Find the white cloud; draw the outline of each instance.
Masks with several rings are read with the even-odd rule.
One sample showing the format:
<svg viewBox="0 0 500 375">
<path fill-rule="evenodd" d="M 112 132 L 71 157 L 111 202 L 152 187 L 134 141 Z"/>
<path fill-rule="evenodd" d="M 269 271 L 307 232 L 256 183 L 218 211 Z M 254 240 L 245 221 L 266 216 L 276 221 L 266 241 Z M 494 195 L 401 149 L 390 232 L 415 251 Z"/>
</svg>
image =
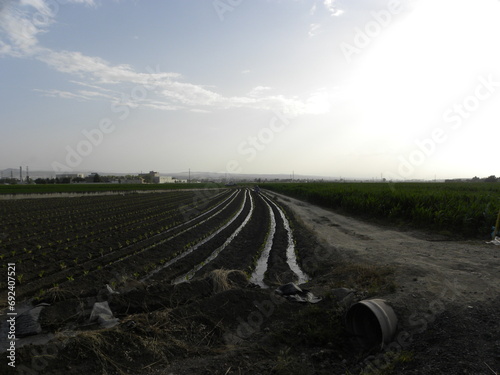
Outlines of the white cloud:
<svg viewBox="0 0 500 375">
<path fill-rule="evenodd" d="M 66 0 L 62 3 L 49 0 L 20 0 L 19 2 L 11 0 L 3 0 L 0 4 L 0 54 L 16 57 L 21 57 L 35 55 L 40 52 L 38 35 L 48 31 L 48 27 L 55 22 L 55 18 L 60 9 L 63 4 L 72 3 L 95 7 L 96 5 L 95 0 Z"/>
<path fill-rule="evenodd" d="M 94 95 L 88 95 L 88 93 L 79 91 L 77 92 L 73 92 L 61 90 L 52 89 L 50 90 L 34 89 L 33 91 L 42 93 L 45 96 L 49 97 L 53 97 L 67 99 L 87 100 L 91 99 L 91 96 L 96 96 Z"/>
<path fill-rule="evenodd" d="M 89 82 L 71 81 L 80 85 L 99 90 L 101 92 L 81 90 L 76 91 L 72 97 L 68 92 L 50 91 L 46 95 L 84 100 L 105 99 L 120 97 L 120 104 L 129 106 L 133 108 L 142 107 L 160 110 L 180 110 L 184 109 L 206 111 L 207 109 L 250 108 L 268 110 L 282 110 L 286 108 L 294 114 L 309 113 L 314 113 L 318 110 L 309 111 L 312 107 L 296 98 L 292 99 L 279 95 L 267 95 L 271 87 L 263 86 L 257 86 L 244 96 L 225 97 L 201 85 L 181 81 L 182 77 L 179 73 L 163 73 L 158 70 L 147 73 L 136 72 L 131 66 L 124 64 L 114 66 L 99 57 L 86 56 L 79 52 L 67 51 L 56 52 L 46 49 L 37 58 L 60 72 L 76 75 L 84 79 L 88 78 Z M 140 100 L 129 98 L 134 91 L 147 91 L 146 97 Z M 105 87 L 119 84 L 122 91 L 111 90 Z M 116 95 L 108 95 L 112 91 Z"/>
<path fill-rule="evenodd" d="M 330 96 L 326 89 L 321 89 L 311 94 L 307 100 L 306 105 L 305 112 L 312 114 L 324 114 L 330 112 L 331 106 L 330 100 Z"/>
<path fill-rule="evenodd" d="M 317 8 L 316 3 L 314 4 L 313 5 L 310 11 L 310 15 L 314 15 L 316 12 Z"/>
<path fill-rule="evenodd" d="M 188 83 L 178 82 L 163 82 L 158 85 L 161 87 L 167 87 L 161 92 L 163 96 L 180 104 L 194 106 L 211 106 L 221 101 L 221 95 L 206 89 L 202 86 Z"/>
<path fill-rule="evenodd" d="M 163 73 L 159 72 L 147 73 L 137 73 L 130 65 L 124 64 L 114 66 L 99 57 L 87 56 L 79 52 L 69 51 L 56 52 L 51 50 L 45 49 L 43 54 L 38 55 L 38 59 L 59 71 L 89 78 L 92 82 L 102 84 L 113 84 L 126 83 L 141 84 L 145 86 L 160 86 L 168 83 L 172 79 L 182 77 L 177 73 Z"/>
<path fill-rule="evenodd" d="M 2 39 L 2 52 L 10 56 L 19 57 L 32 55 L 38 51 L 38 43 L 37 34 L 44 32 L 44 29 L 35 25 L 31 16 L 33 12 L 29 12 L 33 6 L 42 9 L 38 1 L 33 4 L 27 4 L 23 6 L 14 7 L 11 2 L 4 4 L 0 11 L 0 27 Z"/>
<path fill-rule="evenodd" d="M 3 55 L 13 55 L 12 48 L 9 44 L 7 44 L 0 40 L 0 56 Z"/>
<path fill-rule="evenodd" d="M 119 93 L 118 91 L 114 90 L 107 89 L 100 86 L 99 86 L 85 82 L 70 80 L 69 82 L 86 87 L 98 90 L 100 90 L 105 92 L 116 93 L 114 94 Z"/>
<path fill-rule="evenodd" d="M 247 94 L 248 97 L 252 97 L 252 98 L 261 96 L 262 95 L 267 91 L 271 90 L 271 87 L 263 86 L 258 86 L 254 88 Z"/>
<path fill-rule="evenodd" d="M 69 3 L 79 4 L 83 4 L 89 6 L 95 7 L 96 6 L 96 2 L 93 0 L 65 0 Z"/>
<path fill-rule="evenodd" d="M 52 12 L 50 8 L 46 3 L 44 0 L 21 0 L 20 3 L 23 6 L 30 6 L 34 8 L 40 13 L 43 15 L 48 16 L 52 16 Z"/>
<path fill-rule="evenodd" d="M 203 114 L 210 113 L 210 111 L 199 109 L 191 109 L 190 112 L 197 113 L 201 113 Z M 211 127 L 211 130 L 220 130 L 217 128 Z"/>
<path fill-rule="evenodd" d="M 334 0 L 324 0 L 323 5 L 324 3 L 325 8 L 328 10 L 332 17 L 333 16 L 339 16 L 345 12 L 339 8 L 336 3 L 338 1 Z"/>
<path fill-rule="evenodd" d="M 46 96 L 78 100 L 105 100 L 132 108 L 140 107 L 161 110 L 189 110 L 203 113 L 215 109 L 240 108 L 251 108 L 263 110 L 281 110 L 297 115 L 303 113 L 314 113 L 318 111 L 317 106 L 304 102 L 297 98 L 288 98 L 282 95 L 269 95 L 270 86 L 257 86 L 245 95 L 226 97 L 205 86 L 193 83 L 184 82 L 181 73 L 161 72 L 157 66 L 156 70 L 147 68 L 148 73 L 139 72 L 127 64 L 113 65 L 98 56 L 89 56 L 77 51 L 56 51 L 39 45 L 38 34 L 48 31 L 48 27 L 53 23 L 61 5 L 43 0 L 21 0 L 20 3 L 4 2 L 0 7 L 0 29 L 7 38 L 0 41 L 0 54 L 21 58 L 33 58 L 60 72 L 78 77 L 78 81 L 69 81 L 87 88 L 72 91 L 55 89 L 47 90 L 35 90 Z M 96 7 L 95 0 L 66 0 L 66 3 L 81 4 Z M 310 33 L 316 33 L 320 25 L 312 24 Z M 248 74 L 251 70 L 244 70 L 242 74 Z M 114 89 L 109 87 L 119 87 Z"/>
<path fill-rule="evenodd" d="M 317 24 L 313 23 L 314 24 L 310 24 L 309 31 L 308 33 L 309 37 L 313 37 L 317 35 L 318 35 L 319 31 L 321 27 L 321 24 Z"/>
</svg>

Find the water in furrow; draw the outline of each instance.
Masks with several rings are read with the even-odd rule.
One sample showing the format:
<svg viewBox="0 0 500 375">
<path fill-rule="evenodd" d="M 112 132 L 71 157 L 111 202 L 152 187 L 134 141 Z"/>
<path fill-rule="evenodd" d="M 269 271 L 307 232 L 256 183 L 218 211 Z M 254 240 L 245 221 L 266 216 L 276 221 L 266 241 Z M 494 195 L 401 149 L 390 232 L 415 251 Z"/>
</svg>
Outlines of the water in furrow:
<svg viewBox="0 0 500 375">
<path fill-rule="evenodd" d="M 121 262 L 131 257 L 144 252 L 158 246 L 171 240 L 180 235 L 193 229 L 214 217 L 222 211 L 228 206 L 229 206 L 236 197 L 235 193 L 234 193 L 222 202 L 218 204 L 213 208 L 208 211 L 203 213 L 195 218 L 171 228 L 166 230 L 165 231 L 148 238 L 144 241 L 152 239 L 156 237 L 163 236 L 167 233 L 186 225 L 188 223 L 200 218 L 217 209 L 222 205 L 226 203 L 225 206 L 214 214 L 193 226 L 187 228 L 169 237 L 144 247 L 139 251 L 132 253 L 122 257 L 115 262 L 117 263 Z M 148 273 L 141 281 L 145 280 L 151 276 Z M 130 247 L 138 244 L 134 244 L 127 246 Z"/>
<path fill-rule="evenodd" d="M 288 244 L 286 252 L 287 263 L 292 271 L 296 275 L 297 279 L 297 284 L 301 284 L 306 283 L 310 279 L 308 275 L 302 271 L 298 264 L 295 252 L 295 248 L 292 231 L 290 227 L 289 222 L 284 213 L 282 209 L 271 200 L 270 201 L 277 209 L 283 221 L 284 227 L 287 232 L 288 240 Z"/>
<path fill-rule="evenodd" d="M 260 286 L 262 288 L 269 288 L 264 282 L 264 275 L 267 270 L 268 266 L 268 260 L 273 243 L 273 241 L 276 229 L 276 225 L 275 216 L 272 208 L 266 200 L 264 200 L 268 208 L 270 216 L 270 227 L 265 243 L 264 248 L 257 262 L 255 269 L 250 278 L 250 282 Z"/>
<path fill-rule="evenodd" d="M 188 281 L 193 278 L 196 273 L 207 264 L 217 257 L 232 241 L 236 237 L 249 221 L 252 215 L 254 208 L 254 204 L 252 195 L 250 193 L 250 199 L 251 205 L 250 210 L 247 216 L 240 226 L 236 229 L 226 241 L 222 245 L 212 252 L 213 253 L 202 262 L 197 265 L 191 270 L 185 274 L 177 278 L 173 282 L 173 284 L 177 284 Z M 246 201 L 246 194 L 245 199 Z"/>
<path fill-rule="evenodd" d="M 245 206 L 246 200 L 246 194 L 245 192 L 244 200 L 242 205 L 239 211 L 223 226 L 217 230 L 209 236 L 199 242 L 184 252 L 180 254 L 174 258 L 165 263 L 160 267 L 151 272 L 139 281 L 144 281 L 148 279 L 155 274 L 162 270 L 166 268 L 188 255 L 207 242 L 213 238 L 219 233 L 226 228 L 240 215 L 243 210 Z"/>
</svg>

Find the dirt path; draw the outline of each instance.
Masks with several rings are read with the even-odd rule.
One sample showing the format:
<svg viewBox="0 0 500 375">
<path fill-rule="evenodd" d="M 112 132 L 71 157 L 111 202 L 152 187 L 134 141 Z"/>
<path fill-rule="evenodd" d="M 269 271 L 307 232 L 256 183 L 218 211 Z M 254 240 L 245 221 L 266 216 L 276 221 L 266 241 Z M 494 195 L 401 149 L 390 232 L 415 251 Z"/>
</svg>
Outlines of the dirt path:
<svg viewBox="0 0 500 375">
<path fill-rule="evenodd" d="M 329 210 L 291 198 L 278 195 L 285 204 L 294 212 L 305 227 L 314 232 L 327 248 L 336 248 L 347 259 L 365 263 L 396 266 L 396 283 L 405 294 L 418 293 L 428 298 L 439 297 L 446 301 L 454 301 L 458 298 L 465 304 L 479 303 L 496 298 L 500 290 L 500 247 L 480 241 L 447 241 L 435 236 L 418 233 L 395 231 L 382 226 L 361 221 L 337 214 Z"/>
<path fill-rule="evenodd" d="M 414 231 L 398 231 L 376 223 L 370 223 L 341 215 L 326 209 L 275 193 L 270 194 L 278 196 L 281 203 L 287 205 L 301 223 L 314 234 L 328 251 L 355 263 L 393 266 L 395 273 L 396 292 L 383 297 L 392 305 L 398 317 L 398 332 L 396 352 L 407 351 L 409 360 L 396 363 L 390 373 L 399 375 L 446 374 L 498 374 L 500 370 L 500 247 L 479 240 L 455 241 L 445 239 L 441 236 Z M 365 359 L 361 368 L 367 370 L 375 363 L 382 363 L 392 356 L 381 354 Z"/>
</svg>

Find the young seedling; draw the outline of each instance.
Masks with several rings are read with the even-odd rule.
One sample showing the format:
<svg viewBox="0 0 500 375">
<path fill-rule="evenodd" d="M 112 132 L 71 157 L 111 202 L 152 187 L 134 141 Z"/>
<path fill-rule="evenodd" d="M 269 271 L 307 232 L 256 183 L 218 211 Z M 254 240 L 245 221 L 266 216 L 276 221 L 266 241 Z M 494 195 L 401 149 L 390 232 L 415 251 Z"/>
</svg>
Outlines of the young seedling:
<svg viewBox="0 0 500 375">
<path fill-rule="evenodd" d="M 38 300 L 42 298 L 45 295 L 46 291 L 45 289 L 40 289 L 37 294 L 36 299 L 38 299 Z"/>
</svg>

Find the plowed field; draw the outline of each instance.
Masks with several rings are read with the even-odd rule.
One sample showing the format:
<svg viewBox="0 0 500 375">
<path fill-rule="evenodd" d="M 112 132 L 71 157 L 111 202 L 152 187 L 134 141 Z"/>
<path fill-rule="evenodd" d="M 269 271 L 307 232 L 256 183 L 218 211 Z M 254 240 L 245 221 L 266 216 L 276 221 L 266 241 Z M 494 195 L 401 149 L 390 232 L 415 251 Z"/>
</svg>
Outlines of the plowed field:
<svg viewBox="0 0 500 375">
<path fill-rule="evenodd" d="M 136 374 L 140 375 L 241 374 L 494 374 L 498 372 L 500 357 L 498 277 L 499 261 L 497 246 L 474 240 L 458 241 L 428 232 L 398 230 L 353 219 L 289 197 L 242 188 L 231 188 L 63 198 L 0 200 L 0 255 L 5 277 L 1 277 L 0 374 Z M 346 331 L 343 317 L 351 303 L 370 297 L 385 298 L 393 307 L 399 319 L 397 333 L 388 346 L 360 347 L 358 338 Z M 37 311 L 39 316 L 35 334 L 18 338 L 12 351 L 7 321 L 16 313 L 17 323 L 28 311 Z M 323 298 L 318 304 L 292 302 L 274 293 L 278 285 L 294 282 Z M 96 304 L 106 303 L 113 315 L 110 320 L 91 318 Z M 347 302 L 339 298 L 339 286 L 355 290 Z M 7 356 L 14 351 L 15 367 Z"/>
</svg>

